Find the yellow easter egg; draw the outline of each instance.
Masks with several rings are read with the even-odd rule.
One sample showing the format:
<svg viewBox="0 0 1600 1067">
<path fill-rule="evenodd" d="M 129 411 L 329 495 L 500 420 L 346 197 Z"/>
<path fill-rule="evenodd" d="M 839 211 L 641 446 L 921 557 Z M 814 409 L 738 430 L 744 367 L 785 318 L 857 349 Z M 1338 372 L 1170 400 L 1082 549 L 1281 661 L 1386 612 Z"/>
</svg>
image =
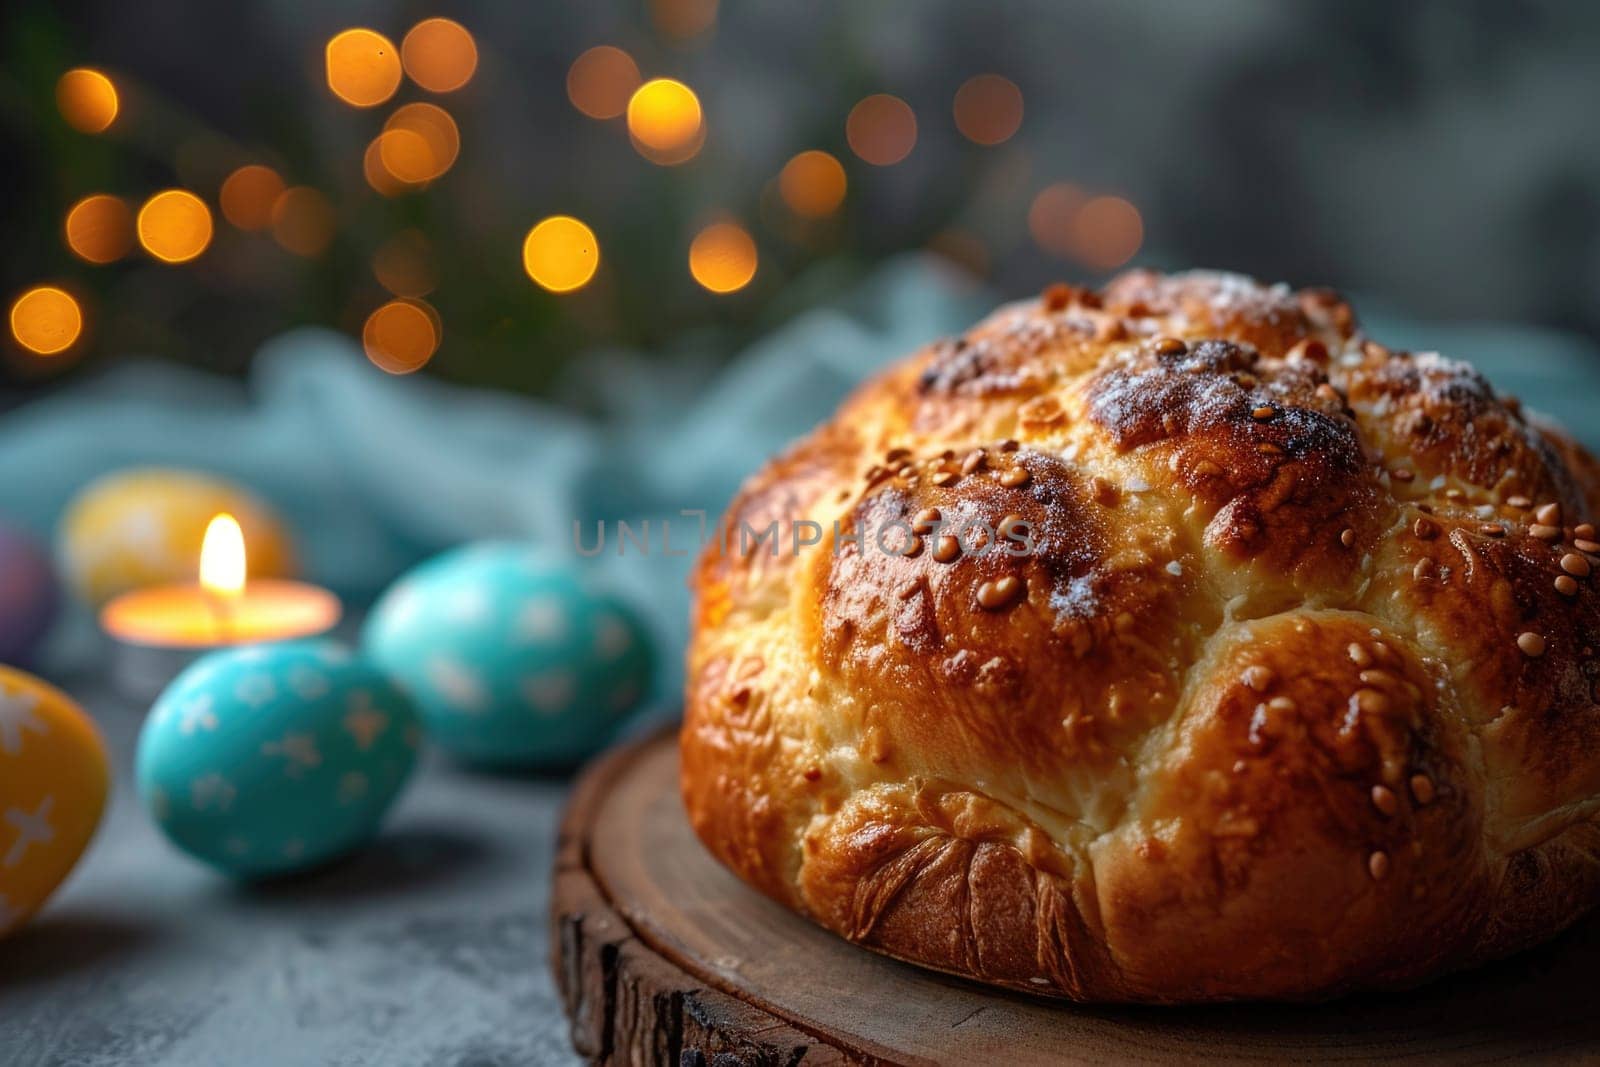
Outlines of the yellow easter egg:
<svg viewBox="0 0 1600 1067">
<path fill-rule="evenodd" d="M 121 471 L 101 478 L 84 489 L 68 509 L 59 532 L 59 562 L 68 583 L 83 599 L 97 606 L 126 590 L 153 585 L 196 582 L 202 541 L 210 519 L 225 511 L 238 519 L 245 537 L 249 575 L 256 577 L 293 577 L 296 568 L 292 545 L 284 527 L 268 507 L 250 493 L 222 479 L 191 471 L 150 468 Z"/>
<path fill-rule="evenodd" d="M 108 792 L 110 771 L 103 741 L 92 721 L 69 696 L 25 672 L 0 665 L 0 937 L 22 925 L 42 905 L 73 868 L 98 825 Z"/>
</svg>

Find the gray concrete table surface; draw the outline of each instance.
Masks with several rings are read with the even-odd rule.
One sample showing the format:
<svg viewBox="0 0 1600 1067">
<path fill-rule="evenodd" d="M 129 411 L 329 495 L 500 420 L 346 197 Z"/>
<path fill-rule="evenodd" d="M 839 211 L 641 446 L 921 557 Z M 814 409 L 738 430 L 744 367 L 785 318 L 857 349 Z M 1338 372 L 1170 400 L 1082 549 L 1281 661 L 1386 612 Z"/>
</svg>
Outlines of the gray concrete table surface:
<svg viewBox="0 0 1600 1067">
<path fill-rule="evenodd" d="M 566 776 L 507 777 L 472 772 L 428 751 L 377 840 L 355 854 L 317 872 L 263 885 L 237 885 L 181 853 L 161 835 L 133 793 L 132 758 L 145 707 L 118 697 L 99 677 L 60 679 L 98 721 L 112 752 L 116 784 L 100 829 L 71 877 L 29 926 L 0 943 L 0 1065 L 224 1064 L 465 1065 L 578 1063 L 548 965 L 548 902 L 555 833 L 571 778 Z"/>
</svg>

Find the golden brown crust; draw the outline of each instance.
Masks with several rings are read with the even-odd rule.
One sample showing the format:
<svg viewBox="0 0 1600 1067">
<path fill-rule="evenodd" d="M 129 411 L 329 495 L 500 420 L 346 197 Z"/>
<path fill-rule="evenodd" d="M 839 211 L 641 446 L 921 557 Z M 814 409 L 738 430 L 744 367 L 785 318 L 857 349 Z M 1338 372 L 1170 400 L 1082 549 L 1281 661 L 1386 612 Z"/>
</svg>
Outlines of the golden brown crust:
<svg viewBox="0 0 1600 1067">
<path fill-rule="evenodd" d="M 1265 287 L 1235 275 L 1138 272 L 1094 292 L 1062 286 L 999 311 L 961 338 L 932 345 L 862 387 L 829 422 L 754 476 L 731 505 L 722 539 L 700 561 L 682 744 L 684 797 L 695 829 L 714 854 L 765 893 L 875 950 L 979 980 L 1078 999 L 1156 1001 L 1316 997 L 1409 984 L 1549 938 L 1600 900 L 1600 575 L 1600 540 L 1589 526 L 1600 503 L 1600 463 L 1462 365 L 1432 354 L 1395 353 L 1361 336 L 1348 305 L 1328 291 Z"/>
</svg>

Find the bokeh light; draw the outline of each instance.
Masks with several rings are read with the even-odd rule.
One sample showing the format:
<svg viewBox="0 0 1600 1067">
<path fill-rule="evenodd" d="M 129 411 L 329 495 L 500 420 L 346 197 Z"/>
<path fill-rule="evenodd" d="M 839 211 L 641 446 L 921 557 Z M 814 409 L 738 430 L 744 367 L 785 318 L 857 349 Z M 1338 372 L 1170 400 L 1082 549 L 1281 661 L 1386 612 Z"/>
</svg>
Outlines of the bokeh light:
<svg viewBox="0 0 1600 1067">
<path fill-rule="evenodd" d="M 1134 205 L 1125 199 L 1113 196 L 1101 196 L 1087 201 L 1077 214 L 1073 227 L 1073 247 L 1075 255 L 1086 265 L 1097 270 L 1111 270 L 1124 264 L 1136 254 L 1142 244 L 1143 226 L 1140 214 Z"/>
<path fill-rule="evenodd" d="M 213 223 L 210 210 L 200 198 L 188 190 L 170 189 L 158 193 L 148 199 L 138 213 L 136 225 L 139 242 L 150 255 L 163 262 L 173 264 L 189 262 L 205 251 L 213 237 Z"/>
<path fill-rule="evenodd" d="M 853 152 L 867 163 L 878 166 L 889 166 L 902 161 L 914 148 L 917 137 L 917 125 L 914 113 L 905 101 L 889 94 L 876 94 L 859 101 L 849 113 L 846 123 L 847 140 Z"/>
<path fill-rule="evenodd" d="M 26 291 L 11 306 L 9 318 L 12 335 L 21 346 L 38 355 L 56 355 L 65 351 L 76 341 L 82 332 L 83 316 L 77 301 L 64 290 L 51 286 L 39 286 Z"/>
<path fill-rule="evenodd" d="M 582 287 L 593 277 L 599 265 L 600 251 L 593 231 L 580 220 L 567 216 L 553 216 L 543 220 L 530 230 L 523 244 L 523 262 L 525 271 L 540 286 L 553 292 L 569 292 Z"/>
<path fill-rule="evenodd" d="M 1085 203 L 1085 196 L 1076 186 L 1066 183 L 1055 183 L 1041 190 L 1033 200 L 1028 213 L 1028 226 L 1031 237 L 1040 248 L 1060 256 L 1067 256 L 1073 253 L 1073 229 L 1077 215 Z"/>
<path fill-rule="evenodd" d="M 650 11 L 653 22 L 662 34 L 677 39 L 684 39 L 702 34 L 714 24 L 718 11 L 718 0 L 650 0 Z"/>
<path fill-rule="evenodd" d="M 439 346 L 441 335 L 437 313 L 430 307 L 417 300 L 397 299 L 380 306 L 367 318 L 362 331 L 363 348 L 370 361 L 385 372 L 398 375 L 415 372 L 427 364 Z"/>
<path fill-rule="evenodd" d="M 325 52 L 327 85 L 337 98 L 353 106 L 364 108 L 376 106 L 388 100 L 399 87 L 402 71 L 401 59 L 396 48 L 386 37 L 369 29 L 354 28 L 342 31 L 329 40 Z"/>
<path fill-rule="evenodd" d="M 437 274 L 433 264 L 433 249 L 426 237 L 419 230 L 404 230 L 388 240 L 378 248 L 373 258 L 373 273 L 378 282 L 393 295 L 404 297 L 422 297 L 437 287 Z"/>
<path fill-rule="evenodd" d="M 263 165 L 251 164 L 237 168 L 224 180 L 219 193 L 219 206 L 224 217 L 237 228 L 248 231 L 266 230 L 271 225 L 273 208 L 285 189 L 285 183 L 275 170 Z"/>
<path fill-rule="evenodd" d="M 939 232 L 930 239 L 927 246 L 930 251 L 942 257 L 976 277 L 985 277 L 990 270 L 991 260 L 988 248 L 981 238 L 967 230 L 951 228 Z"/>
<path fill-rule="evenodd" d="M 733 222 L 719 222 L 706 227 L 693 239 L 689 252 L 690 273 L 698 283 L 713 293 L 725 294 L 744 288 L 755 275 L 758 264 L 757 248 L 751 236 L 744 228 Z"/>
<path fill-rule="evenodd" d="M 334 211 L 327 197 L 318 190 L 308 186 L 296 186 L 286 190 L 278 197 L 271 210 L 271 223 L 274 240 L 287 251 L 306 258 L 314 258 L 326 251 L 333 237 L 336 219 Z"/>
<path fill-rule="evenodd" d="M 580 112 L 589 117 L 603 120 L 618 117 L 626 111 L 630 99 L 641 83 L 641 75 L 632 57 L 622 49 L 600 44 L 580 54 L 569 69 L 566 82 L 569 99 Z"/>
<path fill-rule="evenodd" d="M 957 90 L 953 105 L 954 120 L 959 131 L 970 140 L 980 145 L 991 146 L 1000 144 L 1011 138 L 1020 127 L 1023 115 L 1023 96 L 1015 83 L 998 74 L 982 74 L 969 79 Z"/>
<path fill-rule="evenodd" d="M 390 176 L 403 185 L 419 185 L 443 175 L 455 163 L 460 147 L 459 131 L 453 119 L 444 109 L 430 103 L 414 103 L 401 106 L 388 120 L 378 141 L 380 161 Z"/>
<path fill-rule="evenodd" d="M 829 215 L 838 209 L 844 198 L 847 187 L 846 174 L 840 162 L 829 153 L 818 150 L 807 150 L 795 155 L 786 163 L 779 176 L 779 192 L 787 206 L 796 214 L 808 218 L 819 218 Z"/>
<path fill-rule="evenodd" d="M 703 113 L 698 98 L 689 87 L 674 79 L 658 78 L 645 83 L 632 94 L 627 107 L 627 123 L 633 143 L 638 151 L 653 162 L 663 165 L 672 165 L 686 161 L 697 153 L 704 139 Z"/>
<path fill-rule="evenodd" d="M 57 82 L 56 95 L 58 109 L 69 125 L 83 133 L 96 134 L 104 131 L 112 125 L 120 110 L 119 95 L 113 82 L 102 72 L 89 68 L 75 68 L 64 73 Z"/>
<path fill-rule="evenodd" d="M 133 216 L 130 207 L 120 198 L 105 194 L 93 194 L 80 200 L 68 211 L 64 226 L 64 238 L 69 249 L 85 261 L 96 264 L 106 264 L 122 258 L 131 250 L 134 240 Z"/>
<path fill-rule="evenodd" d="M 420 189 L 423 185 L 403 182 L 390 173 L 382 159 L 382 144 L 385 134 L 381 133 L 367 147 L 363 161 L 363 171 L 368 184 L 376 191 L 386 197 L 395 197 Z"/>
<path fill-rule="evenodd" d="M 417 23 L 402 40 L 401 57 L 405 72 L 420 87 L 433 93 L 447 93 L 459 89 L 468 83 L 476 71 L 478 56 L 474 38 L 465 27 L 448 18 L 432 17 Z"/>
<path fill-rule="evenodd" d="M 426 185 L 429 176 L 435 172 L 435 155 L 426 136 L 413 128 L 385 129 L 375 141 L 380 169 L 401 190 L 416 190 Z"/>
</svg>

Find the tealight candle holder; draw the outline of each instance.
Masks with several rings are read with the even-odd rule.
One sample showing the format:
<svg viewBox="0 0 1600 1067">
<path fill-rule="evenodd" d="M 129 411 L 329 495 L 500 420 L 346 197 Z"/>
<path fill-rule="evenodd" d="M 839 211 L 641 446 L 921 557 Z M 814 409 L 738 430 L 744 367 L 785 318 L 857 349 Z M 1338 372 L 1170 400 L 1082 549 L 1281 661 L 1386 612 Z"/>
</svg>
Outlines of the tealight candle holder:
<svg viewBox="0 0 1600 1067">
<path fill-rule="evenodd" d="M 339 623 L 343 607 L 332 592 L 307 583 L 282 580 L 247 581 L 246 550 L 239 524 L 231 515 L 220 514 L 209 523 L 201 552 L 198 583 L 160 586 L 131 591 L 111 600 L 101 612 L 101 625 L 113 643 L 112 679 L 119 690 L 129 699 L 151 700 L 194 660 L 216 649 L 321 636 Z"/>
</svg>

